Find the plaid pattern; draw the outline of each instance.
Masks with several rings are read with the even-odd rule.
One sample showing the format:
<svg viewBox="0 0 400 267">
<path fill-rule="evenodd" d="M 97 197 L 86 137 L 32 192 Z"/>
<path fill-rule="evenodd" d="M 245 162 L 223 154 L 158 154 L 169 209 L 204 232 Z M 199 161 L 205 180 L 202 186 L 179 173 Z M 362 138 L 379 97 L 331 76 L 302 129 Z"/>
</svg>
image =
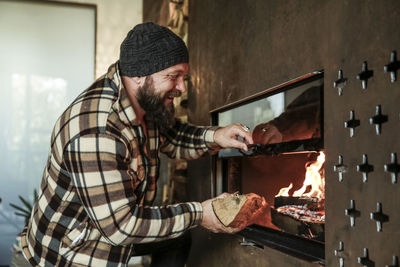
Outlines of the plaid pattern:
<svg viewBox="0 0 400 267">
<path fill-rule="evenodd" d="M 177 121 L 176 126 L 161 137 L 156 127 L 150 120 L 146 121 L 148 134 L 146 138 L 123 87 L 120 76 L 117 62 L 110 67 L 107 73 L 76 98 L 56 122 L 51 139 L 51 147 L 46 167 L 43 175 L 38 202 L 34 206 L 30 222 L 24 230 L 22 238 L 22 244 L 25 255 L 33 265 L 46 266 L 123 266 L 127 263 L 134 248 L 134 244 L 160 241 L 176 237 L 184 233 L 187 229 L 199 225 L 202 219 L 202 208 L 200 203 L 192 202 L 160 207 L 150 207 L 155 197 L 156 182 L 159 170 L 159 153 L 164 152 L 171 157 L 191 159 L 198 158 L 214 146 L 213 139 L 214 129 L 207 127 L 196 127 Z"/>
</svg>

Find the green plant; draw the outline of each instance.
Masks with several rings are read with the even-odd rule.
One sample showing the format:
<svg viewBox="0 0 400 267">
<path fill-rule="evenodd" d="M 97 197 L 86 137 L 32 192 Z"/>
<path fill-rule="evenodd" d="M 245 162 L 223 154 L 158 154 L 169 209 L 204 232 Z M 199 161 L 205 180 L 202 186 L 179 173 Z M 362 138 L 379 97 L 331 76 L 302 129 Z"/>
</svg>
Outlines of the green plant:
<svg viewBox="0 0 400 267">
<path fill-rule="evenodd" d="M 25 224 L 28 224 L 30 217 L 32 211 L 33 205 L 37 200 L 38 198 L 38 194 L 36 189 L 34 189 L 33 194 L 34 197 L 32 205 L 28 200 L 27 200 L 22 197 L 23 196 L 18 196 L 23 205 L 18 206 L 18 205 L 12 203 L 8 204 L 13 208 L 17 210 L 15 213 L 17 216 L 21 216 L 25 218 Z"/>
</svg>

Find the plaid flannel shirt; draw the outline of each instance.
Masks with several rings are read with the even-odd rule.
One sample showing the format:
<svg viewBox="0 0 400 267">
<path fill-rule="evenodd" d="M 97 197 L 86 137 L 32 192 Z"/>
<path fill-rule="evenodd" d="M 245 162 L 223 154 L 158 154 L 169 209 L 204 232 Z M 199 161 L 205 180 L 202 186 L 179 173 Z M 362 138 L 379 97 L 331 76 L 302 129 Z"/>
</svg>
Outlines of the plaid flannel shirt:
<svg viewBox="0 0 400 267">
<path fill-rule="evenodd" d="M 47 163 L 43 176 L 38 200 L 34 207 L 30 221 L 23 231 L 22 244 L 24 254 L 33 265 L 46 266 L 123 266 L 127 263 L 134 248 L 134 244 L 160 241 L 176 237 L 182 234 L 188 229 L 199 225 L 202 219 L 202 208 L 199 202 L 191 202 L 159 207 L 151 207 L 155 196 L 156 182 L 159 170 L 159 153 L 162 152 L 173 158 L 196 159 L 214 147 L 213 138 L 214 128 L 192 126 L 178 121 L 166 134 L 161 136 L 156 127 L 150 120 L 146 120 L 147 138 L 140 123 L 137 119 L 121 81 L 117 62 L 109 68 L 108 72 L 75 99 L 57 121 L 52 133 L 51 146 Z"/>
</svg>

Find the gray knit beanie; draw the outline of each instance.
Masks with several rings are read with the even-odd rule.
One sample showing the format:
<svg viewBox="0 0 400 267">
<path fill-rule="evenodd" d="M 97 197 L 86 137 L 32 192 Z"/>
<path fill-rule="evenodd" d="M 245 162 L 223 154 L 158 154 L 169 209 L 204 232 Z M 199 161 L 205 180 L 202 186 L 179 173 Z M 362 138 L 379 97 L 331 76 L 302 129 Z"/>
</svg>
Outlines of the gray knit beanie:
<svg viewBox="0 0 400 267">
<path fill-rule="evenodd" d="M 127 35 L 120 47 L 120 57 L 119 62 L 120 74 L 124 76 L 136 77 L 145 76 L 152 74 L 180 63 L 187 63 L 189 58 L 187 48 L 183 40 L 170 30 L 167 28 L 150 22 L 136 25 Z"/>
</svg>

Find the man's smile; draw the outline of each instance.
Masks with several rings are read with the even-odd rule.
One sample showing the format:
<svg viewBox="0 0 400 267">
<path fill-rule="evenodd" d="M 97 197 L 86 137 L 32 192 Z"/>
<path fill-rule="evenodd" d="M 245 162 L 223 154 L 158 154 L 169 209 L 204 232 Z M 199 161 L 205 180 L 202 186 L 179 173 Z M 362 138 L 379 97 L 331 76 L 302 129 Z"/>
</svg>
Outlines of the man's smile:
<svg viewBox="0 0 400 267">
<path fill-rule="evenodd" d="M 175 97 L 180 97 L 182 93 L 180 91 L 176 90 L 172 90 L 172 91 L 167 92 L 165 98 L 165 99 L 171 101 L 172 103 Z"/>
</svg>

